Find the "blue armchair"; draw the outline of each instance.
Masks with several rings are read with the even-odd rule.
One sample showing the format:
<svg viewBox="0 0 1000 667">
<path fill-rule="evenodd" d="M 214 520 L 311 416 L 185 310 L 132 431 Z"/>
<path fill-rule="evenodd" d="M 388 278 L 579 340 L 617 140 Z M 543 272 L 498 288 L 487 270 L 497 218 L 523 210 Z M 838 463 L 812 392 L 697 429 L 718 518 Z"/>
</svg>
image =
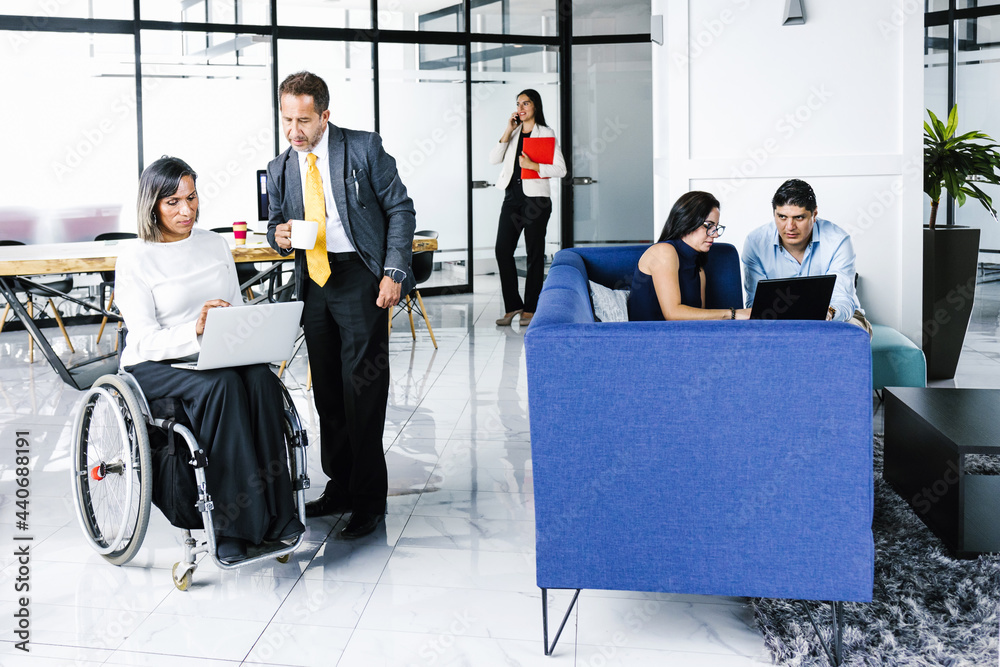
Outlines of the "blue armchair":
<svg viewBox="0 0 1000 667">
<path fill-rule="evenodd" d="M 552 652 L 559 633 L 549 645 L 545 597 L 548 589 L 605 589 L 832 601 L 836 612 L 843 601 L 871 601 L 874 571 L 871 358 L 869 336 L 847 323 L 772 321 L 660 322 L 595 323 L 588 290 L 588 279 L 613 288 L 628 287 L 643 246 L 561 250 L 554 258 L 533 321 L 525 336 L 535 501 L 537 585 L 542 589 L 546 655 Z M 706 264 L 706 306 L 740 307 L 742 299 L 738 254 L 732 245 L 715 243 Z"/>
</svg>

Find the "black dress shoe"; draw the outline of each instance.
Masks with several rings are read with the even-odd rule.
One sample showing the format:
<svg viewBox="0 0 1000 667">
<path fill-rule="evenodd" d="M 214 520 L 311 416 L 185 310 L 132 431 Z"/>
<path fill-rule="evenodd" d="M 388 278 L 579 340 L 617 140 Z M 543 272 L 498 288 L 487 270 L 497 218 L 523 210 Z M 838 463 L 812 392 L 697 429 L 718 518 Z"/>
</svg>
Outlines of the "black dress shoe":
<svg viewBox="0 0 1000 667">
<path fill-rule="evenodd" d="M 264 541 L 278 542 L 282 542 L 294 540 L 300 535 L 305 532 L 305 527 L 297 518 L 293 517 L 279 530 L 276 529 L 268 532 L 264 537 Z"/>
<path fill-rule="evenodd" d="M 217 557 L 222 563 L 229 564 L 233 564 L 241 561 L 247 559 L 247 542 L 241 538 L 222 537 L 217 538 Z"/>
<path fill-rule="evenodd" d="M 373 533 L 379 524 L 384 518 L 384 513 L 372 513 L 359 511 L 353 513 L 347 525 L 340 533 L 343 539 L 357 539 Z"/>
<path fill-rule="evenodd" d="M 342 497 L 337 497 L 324 493 L 320 497 L 305 504 L 305 512 L 307 518 L 312 518 L 337 514 L 342 514 L 351 511 L 351 504 L 349 500 Z"/>
</svg>

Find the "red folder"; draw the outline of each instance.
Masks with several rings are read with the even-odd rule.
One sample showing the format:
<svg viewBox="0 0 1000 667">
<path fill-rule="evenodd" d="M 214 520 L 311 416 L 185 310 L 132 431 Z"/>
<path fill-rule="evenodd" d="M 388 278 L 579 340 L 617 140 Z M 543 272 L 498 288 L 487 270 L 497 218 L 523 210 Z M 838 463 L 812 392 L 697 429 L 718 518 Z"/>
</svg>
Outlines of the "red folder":
<svg viewBox="0 0 1000 667">
<path fill-rule="evenodd" d="M 533 161 L 540 164 L 553 164 L 555 146 L 555 137 L 540 137 L 536 138 L 526 137 L 523 140 L 523 152 Z M 522 180 L 542 178 L 537 171 L 521 168 L 521 175 Z"/>
</svg>

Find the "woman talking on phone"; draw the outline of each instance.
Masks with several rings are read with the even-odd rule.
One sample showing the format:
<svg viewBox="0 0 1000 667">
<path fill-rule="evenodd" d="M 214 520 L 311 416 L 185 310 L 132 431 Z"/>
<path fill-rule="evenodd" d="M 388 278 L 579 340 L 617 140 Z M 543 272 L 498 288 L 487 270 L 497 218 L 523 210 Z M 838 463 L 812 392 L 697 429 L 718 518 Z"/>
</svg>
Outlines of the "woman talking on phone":
<svg viewBox="0 0 1000 667">
<path fill-rule="evenodd" d="M 505 313 L 495 324 L 507 327 L 520 312 L 519 325 L 524 326 L 529 324 L 536 308 L 543 281 L 544 265 L 544 247 L 547 223 L 551 214 L 550 178 L 563 178 L 568 172 L 557 140 L 549 164 L 533 150 L 543 163 L 532 160 L 525 152 L 525 139 L 550 138 L 555 139 L 555 132 L 546 125 L 541 98 L 535 89 L 526 89 L 516 97 L 516 110 L 508 117 L 502 137 L 490 153 L 490 163 L 503 165 L 496 187 L 506 190 L 501 209 L 495 251 L 504 303 Z M 521 232 L 524 231 L 527 256 L 527 274 L 524 300 L 520 298 L 514 254 Z M 522 178 L 522 169 L 529 177 L 533 171 L 537 176 Z"/>
</svg>

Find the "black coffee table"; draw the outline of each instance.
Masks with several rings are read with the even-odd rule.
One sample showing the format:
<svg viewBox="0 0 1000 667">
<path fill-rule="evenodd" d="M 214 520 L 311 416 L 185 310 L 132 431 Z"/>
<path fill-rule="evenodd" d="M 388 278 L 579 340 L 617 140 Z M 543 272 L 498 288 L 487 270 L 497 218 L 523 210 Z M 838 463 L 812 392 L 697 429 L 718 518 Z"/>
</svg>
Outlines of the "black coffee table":
<svg viewBox="0 0 1000 667">
<path fill-rule="evenodd" d="M 1000 455 L 1000 390 L 893 387 L 884 390 L 885 412 L 884 467 L 883 477 L 958 558 L 973 558 L 983 553 L 1000 552 L 1000 475 L 965 475 L 965 454 Z"/>
</svg>

